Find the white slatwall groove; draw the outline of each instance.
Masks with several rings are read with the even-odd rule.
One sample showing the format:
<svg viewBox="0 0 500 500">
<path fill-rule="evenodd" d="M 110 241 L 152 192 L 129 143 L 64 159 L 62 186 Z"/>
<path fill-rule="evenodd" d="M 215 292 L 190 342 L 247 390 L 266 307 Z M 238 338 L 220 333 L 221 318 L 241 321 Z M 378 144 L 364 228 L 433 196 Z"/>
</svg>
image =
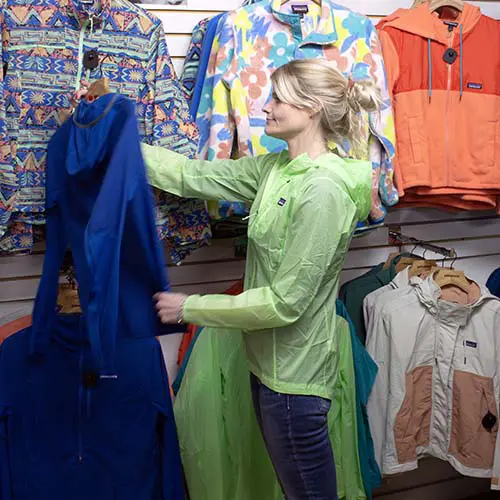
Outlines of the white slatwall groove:
<svg viewBox="0 0 500 500">
<path fill-rule="evenodd" d="M 464 270 L 475 280 L 484 282 L 492 270 L 500 265 L 500 219 L 491 213 L 470 213 L 451 214 L 429 209 L 395 209 L 386 217 L 389 224 L 399 225 L 405 234 L 432 242 L 442 246 L 455 248 L 459 257 L 456 266 Z M 433 459 L 422 460 L 417 471 L 385 478 L 384 485 L 376 494 L 377 500 L 457 500 L 475 494 L 488 491 L 488 481 L 462 477 L 446 463 Z M 222 240 L 214 240 L 211 246 L 200 249 L 179 266 L 168 265 L 168 271 L 174 290 L 190 293 L 220 293 L 243 275 L 245 262 L 235 257 L 233 240 Z M 149 5 L 149 9 L 164 22 L 168 45 L 177 73 L 180 74 L 193 27 L 202 19 L 236 7 L 240 4 L 240 0 L 188 0 L 188 7 Z M 0 258 L 0 315 L 16 310 L 32 303 L 36 292 L 43 262 L 43 247 L 38 247 L 32 256 L 11 256 Z M 383 228 L 353 241 L 342 276 L 343 282 L 361 274 L 374 265 L 385 260 L 390 253 L 399 249 L 388 245 L 387 229 Z M 338 0 L 339 3 L 370 16 L 374 21 L 400 7 L 408 7 L 414 0 Z M 178 338 L 172 336 L 162 340 L 169 372 L 174 369 L 177 352 Z M 500 1 L 473 2 L 486 14 L 500 19 Z M 433 257 L 430 252 L 425 257 Z"/>
</svg>

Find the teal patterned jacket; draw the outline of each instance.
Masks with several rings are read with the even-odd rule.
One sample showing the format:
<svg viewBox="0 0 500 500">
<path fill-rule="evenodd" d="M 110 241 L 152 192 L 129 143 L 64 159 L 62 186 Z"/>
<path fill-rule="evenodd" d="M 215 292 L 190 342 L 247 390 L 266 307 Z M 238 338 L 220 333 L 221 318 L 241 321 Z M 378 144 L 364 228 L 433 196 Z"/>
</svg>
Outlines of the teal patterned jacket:
<svg viewBox="0 0 500 500">
<path fill-rule="evenodd" d="M 167 49 L 163 27 L 158 18 L 125 0 L 96 0 L 88 7 L 80 0 L 4 0 L 1 13 L 3 78 L 0 83 L 0 251 L 30 250 L 33 245 L 33 227 L 44 223 L 46 150 L 48 142 L 61 123 L 61 111 L 70 107 L 68 95 L 79 88 L 81 78 L 93 81 L 102 77 L 109 77 L 111 89 L 137 100 L 137 116 L 141 138 L 146 143 L 160 145 L 189 156 L 196 154 L 198 138 L 196 126 L 191 119 Z M 173 261 L 180 261 L 190 249 L 206 241 L 211 236 L 205 204 L 198 200 L 186 200 L 162 193 L 157 195 L 157 217 L 160 235 L 166 238 Z M 99 54 L 99 66 L 87 71 L 83 64 L 84 54 L 93 48 Z"/>
</svg>

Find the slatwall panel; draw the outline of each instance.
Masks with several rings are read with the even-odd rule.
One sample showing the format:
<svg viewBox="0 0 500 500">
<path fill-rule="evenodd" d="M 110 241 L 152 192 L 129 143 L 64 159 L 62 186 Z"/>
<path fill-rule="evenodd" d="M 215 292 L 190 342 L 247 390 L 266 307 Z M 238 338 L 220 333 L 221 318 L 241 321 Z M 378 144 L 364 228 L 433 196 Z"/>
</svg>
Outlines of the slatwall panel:
<svg viewBox="0 0 500 500">
<path fill-rule="evenodd" d="M 183 61 L 191 38 L 191 33 L 194 27 L 201 19 L 215 15 L 223 11 L 238 7 L 241 2 L 237 0 L 188 0 L 188 6 L 168 7 L 160 8 L 156 5 L 145 5 L 163 20 L 167 35 L 168 46 L 178 75 L 182 70 Z M 368 15 L 375 23 L 380 17 L 390 13 L 399 7 L 406 7 L 412 4 L 414 0 L 357 0 L 351 1 L 345 0 L 335 2 Z M 484 1 L 480 2 L 471 2 L 481 8 L 482 12 L 493 17 L 500 18 L 499 8 L 496 1 Z"/>
<path fill-rule="evenodd" d="M 429 209 L 394 209 L 388 216 L 386 223 L 400 227 L 402 233 L 444 246 L 455 248 L 458 258 L 455 266 L 465 270 L 471 278 L 483 283 L 492 270 L 500 265 L 500 219 L 489 213 L 471 213 L 451 214 Z M 454 500 L 488 491 L 488 481 L 461 477 L 447 464 L 434 459 L 421 460 L 419 470 L 386 478 L 383 487 L 376 495 L 379 500 Z M 167 266 L 174 290 L 189 293 L 219 293 L 243 275 L 245 262 L 235 256 L 233 240 L 214 240 L 212 245 L 197 251 L 179 266 Z M 177 73 L 180 74 L 193 27 L 202 19 L 239 6 L 239 0 L 188 0 L 188 7 L 149 5 L 149 9 L 162 19 L 166 31 L 169 50 L 173 58 Z M 43 248 L 37 248 L 31 256 L 11 256 L 0 258 L 0 315 L 31 304 L 35 295 L 43 264 Z M 353 241 L 342 276 L 343 282 L 365 272 L 372 266 L 386 259 L 389 254 L 400 249 L 388 245 L 387 227 Z M 414 0 L 337 0 L 353 9 L 370 16 L 374 21 L 400 7 L 408 7 Z M 179 338 L 172 336 L 162 341 L 169 371 L 174 372 Z M 471 2 L 479 6 L 484 13 L 500 19 L 500 1 Z M 434 256 L 428 252 L 426 258 Z"/>
<path fill-rule="evenodd" d="M 163 21 L 167 35 L 167 40 L 169 51 L 172 57 L 177 74 L 181 74 L 184 58 L 190 42 L 192 30 L 200 20 L 216 15 L 222 12 L 236 8 L 242 3 L 240 0 L 188 0 L 188 6 L 167 6 L 160 8 L 156 5 L 150 4 L 144 4 L 147 9 L 155 13 Z"/>
</svg>

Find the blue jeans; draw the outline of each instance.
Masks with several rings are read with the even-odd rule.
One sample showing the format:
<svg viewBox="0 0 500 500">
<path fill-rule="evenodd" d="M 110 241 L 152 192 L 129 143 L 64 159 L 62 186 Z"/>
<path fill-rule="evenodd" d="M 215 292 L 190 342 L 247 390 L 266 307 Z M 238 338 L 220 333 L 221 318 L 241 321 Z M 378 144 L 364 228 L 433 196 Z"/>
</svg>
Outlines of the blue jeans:
<svg viewBox="0 0 500 500">
<path fill-rule="evenodd" d="M 331 401 L 315 396 L 289 395 L 275 392 L 262 384 L 258 378 L 251 374 L 251 383 L 253 402 L 258 422 L 269 454 L 286 500 L 338 500 L 336 480 L 336 472 L 332 448 L 329 437 L 327 415 L 331 405 Z"/>
</svg>

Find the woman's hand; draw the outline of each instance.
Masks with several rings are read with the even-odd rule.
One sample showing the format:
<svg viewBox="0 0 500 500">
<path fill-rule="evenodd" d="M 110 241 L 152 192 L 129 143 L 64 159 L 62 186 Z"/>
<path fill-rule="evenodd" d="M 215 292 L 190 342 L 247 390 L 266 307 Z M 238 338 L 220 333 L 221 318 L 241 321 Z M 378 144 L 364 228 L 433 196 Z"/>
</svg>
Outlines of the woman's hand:
<svg viewBox="0 0 500 500">
<path fill-rule="evenodd" d="M 183 322 L 183 307 L 185 300 L 189 297 L 185 294 L 179 293 L 162 292 L 157 294 L 153 297 L 156 301 L 156 308 L 158 312 L 158 315 L 162 323 L 174 324 Z"/>
</svg>

